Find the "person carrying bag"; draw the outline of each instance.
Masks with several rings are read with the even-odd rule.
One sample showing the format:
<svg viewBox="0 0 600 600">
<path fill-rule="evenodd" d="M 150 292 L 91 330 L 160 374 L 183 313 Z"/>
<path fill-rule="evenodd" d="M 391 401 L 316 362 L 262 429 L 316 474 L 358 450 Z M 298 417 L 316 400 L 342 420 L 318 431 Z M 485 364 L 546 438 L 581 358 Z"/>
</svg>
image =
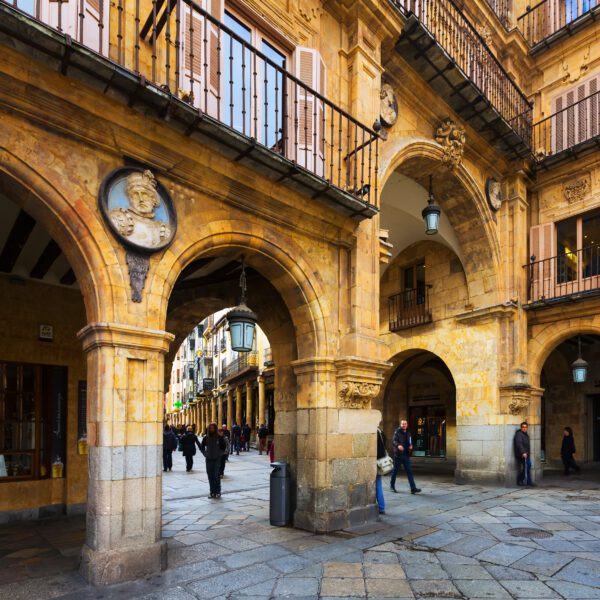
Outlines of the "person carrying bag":
<svg viewBox="0 0 600 600">
<path fill-rule="evenodd" d="M 377 464 L 376 487 L 376 493 L 377 503 L 379 507 L 379 514 L 385 514 L 385 503 L 383 491 L 382 476 L 388 474 L 393 469 L 393 461 L 389 456 L 386 449 L 386 442 L 385 435 L 379 427 L 377 430 Z"/>
</svg>

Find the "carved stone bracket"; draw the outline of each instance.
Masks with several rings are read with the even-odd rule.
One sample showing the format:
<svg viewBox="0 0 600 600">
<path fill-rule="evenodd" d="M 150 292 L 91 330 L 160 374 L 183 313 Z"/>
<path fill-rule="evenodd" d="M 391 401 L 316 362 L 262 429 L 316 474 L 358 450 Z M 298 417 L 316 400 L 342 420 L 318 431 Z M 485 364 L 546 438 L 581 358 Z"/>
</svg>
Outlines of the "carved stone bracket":
<svg viewBox="0 0 600 600">
<path fill-rule="evenodd" d="M 452 169 L 458 166 L 462 161 L 466 136 L 464 128 L 457 124 L 451 118 L 446 118 L 440 123 L 435 132 L 435 139 L 443 148 L 444 154 L 442 160 L 443 164 Z"/>
<path fill-rule="evenodd" d="M 142 302 L 142 293 L 150 264 L 148 256 L 130 250 L 126 252 L 126 262 L 128 267 L 132 292 L 132 301 L 138 303 Z"/>
<path fill-rule="evenodd" d="M 529 406 L 529 398 L 520 396 L 522 397 L 515 397 L 509 401 L 508 406 L 509 411 L 511 415 L 517 415 L 522 413 L 526 413 L 527 409 Z"/>
<path fill-rule="evenodd" d="M 343 381 L 340 385 L 338 396 L 339 406 L 345 408 L 355 408 L 359 409 L 368 408 L 372 400 L 379 394 L 380 384 L 376 383 L 356 381 Z"/>
</svg>

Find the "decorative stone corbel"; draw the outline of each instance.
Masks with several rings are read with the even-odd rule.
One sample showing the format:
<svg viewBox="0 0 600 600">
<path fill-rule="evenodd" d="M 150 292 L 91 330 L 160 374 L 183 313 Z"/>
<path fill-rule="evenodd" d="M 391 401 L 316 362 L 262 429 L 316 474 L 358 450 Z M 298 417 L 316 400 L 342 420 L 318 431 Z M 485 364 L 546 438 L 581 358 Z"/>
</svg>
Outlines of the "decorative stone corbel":
<svg viewBox="0 0 600 600">
<path fill-rule="evenodd" d="M 529 405 L 529 398 L 521 396 L 519 397 L 515 397 L 509 402 L 508 407 L 509 411 L 511 415 L 517 415 L 522 413 L 526 413 Z"/>
<path fill-rule="evenodd" d="M 338 394 L 338 398 L 339 406 L 343 408 L 355 408 L 360 409 L 369 408 L 371 401 L 379 394 L 380 384 L 376 383 L 360 381 L 353 381 L 345 380 L 340 383 L 340 388 Z"/>
<path fill-rule="evenodd" d="M 464 151 L 464 147 L 466 140 L 466 136 L 464 128 L 457 124 L 450 118 L 446 118 L 437 127 L 435 133 L 435 140 L 442 146 L 444 154 L 442 160 L 443 164 L 452 169 L 461 164 Z"/>
</svg>

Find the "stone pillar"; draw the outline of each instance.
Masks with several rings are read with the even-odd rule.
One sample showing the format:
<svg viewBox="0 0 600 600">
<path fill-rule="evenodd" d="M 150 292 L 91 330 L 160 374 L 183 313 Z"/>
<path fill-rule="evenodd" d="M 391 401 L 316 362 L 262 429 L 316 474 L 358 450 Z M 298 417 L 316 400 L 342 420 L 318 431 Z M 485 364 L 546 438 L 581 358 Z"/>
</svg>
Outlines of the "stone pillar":
<svg viewBox="0 0 600 600">
<path fill-rule="evenodd" d="M 217 400 L 214 396 L 211 401 L 211 422 L 217 422 Z"/>
<path fill-rule="evenodd" d="M 227 427 L 230 432 L 233 422 L 233 389 L 229 388 L 227 392 Z"/>
<path fill-rule="evenodd" d="M 223 423 L 223 399 L 221 395 L 220 394 L 217 398 L 217 421 L 218 427 L 221 427 Z"/>
<path fill-rule="evenodd" d="M 236 421 L 241 427 L 242 417 L 242 390 L 241 386 L 236 386 Z"/>
<path fill-rule="evenodd" d="M 266 423 L 265 416 L 265 380 L 262 376 L 258 378 L 258 414 L 259 426 Z"/>
<path fill-rule="evenodd" d="M 253 381 L 251 380 L 246 382 L 246 423 L 250 426 L 251 430 L 254 430 L 253 411 Z"/>
<path fill-rule="evenodd" d="M 173 338 L 169 333 L 126 325 L 109 323 L 88 324 L 78 334 L 87 355 L 88 385 L 88 408 L 89 480 L 87 510 L 86 542 L 82 550 L 80 569 L 83 576 L 95 586 L 142 578 L 161 570 L 166 564 L 166 545 L 161 538 L 162 408 L 164 377 L 164 357 Z"/>
</svg>

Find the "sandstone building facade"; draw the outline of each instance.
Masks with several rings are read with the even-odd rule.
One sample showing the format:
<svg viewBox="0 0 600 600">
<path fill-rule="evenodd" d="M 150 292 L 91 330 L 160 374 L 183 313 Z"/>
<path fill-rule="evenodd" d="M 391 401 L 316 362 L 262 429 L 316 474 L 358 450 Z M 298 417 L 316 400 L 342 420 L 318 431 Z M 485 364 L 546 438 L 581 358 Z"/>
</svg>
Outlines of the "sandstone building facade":
<svg viewBox="0 0 600 600">
<path fill-rule="evenodd" d="M 535 455 L 554 465 L 563 425 L 574 427 L 582 460 L 600 460 L 600 411 L 593 366 L 598 352 L 598 169 L 597 165 L 599 48 L 594 8 L 548 0 L 530 10 L 522 0 L 359 0 L 233 0 L 227 1 L 73 0 L 58 2 L 0 1 L 0 205 L 1 369 L 0 513 L 4 519 L 86 510 L 88 538 L 82 552 L 82 571 L 94 584 L 126 580 L 161 568 L 166 557 L 161 535 L 161 436 L 164 394 L 174 353 L 198 322 L 239 300 L 239 264 L 247 264 L 248 300 L 269 340 L 272 352 L 277 456 L 290 462 L 295 484 L 294 525 L 315 531 L 330 531 L 375 518 L 375 429 L 381 418 L 388 432 L 406 415 L 417 433 L 421 459 L 449 461 L 458 481 L 515 482 L 511 438 L 520 420 L 529 420 Z M 430 189 L 442 213 L 437 235 L 426 235 L 422 216 Z M 580 350 L 591 367 L 586 383 L 574 385 L 569 368 Z"/>
</svg>

